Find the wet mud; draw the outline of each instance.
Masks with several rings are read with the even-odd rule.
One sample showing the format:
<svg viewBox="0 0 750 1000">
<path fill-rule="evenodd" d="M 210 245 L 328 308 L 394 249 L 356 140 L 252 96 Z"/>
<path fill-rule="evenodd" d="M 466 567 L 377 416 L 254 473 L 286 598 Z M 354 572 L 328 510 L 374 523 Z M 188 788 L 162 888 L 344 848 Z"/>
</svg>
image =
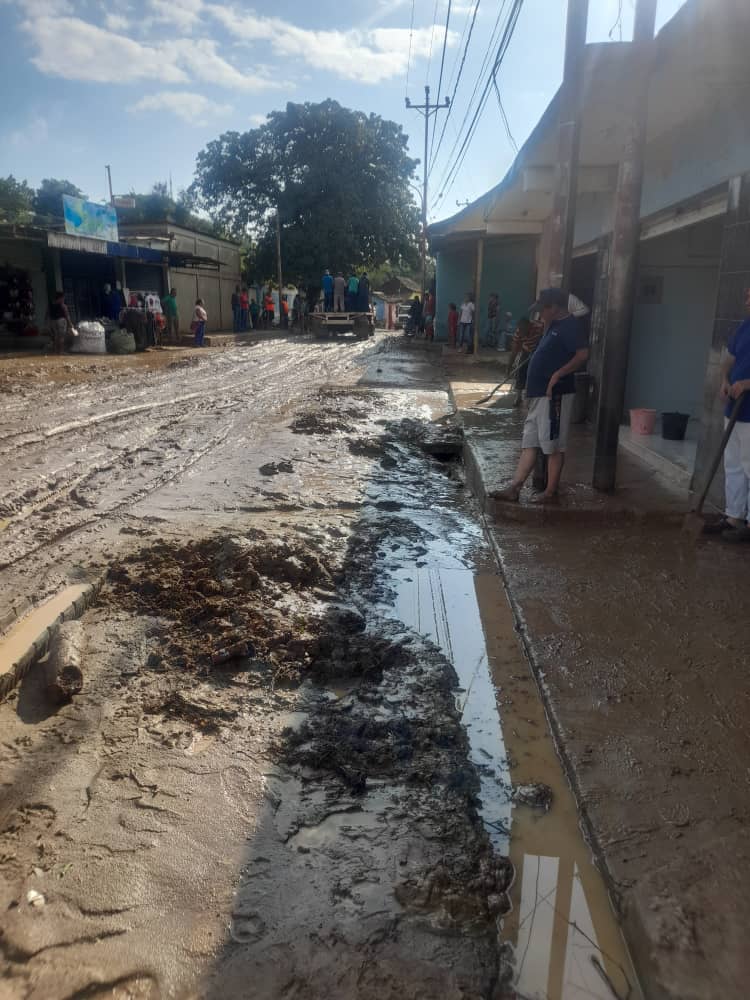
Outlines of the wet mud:
<svg viewBox="0 0 750 1000">
<path fill-rule="evenodd" d="M 206 395 L 162 407 L 181 429 L 179 470 L 162 451 L 142 489 L 134 488 L 142 473 L 112 474 L 96 493 L 87 479 L 78 504 L 65 471 L 55 479 L 56 509 L 21 482 L 9 507 L 14 556 L 2 573 L 4 587 L 30 585 L 32 546 L 64 578 L 72 559 L 98 565 L 105 579 L 97 604 L 82 618 L 86 637 L 83 691 L 62 707 L 51 705 L 35 671 L 0 709 L 0 895 L 3 998 L 240 998 L 292 998 L 601 998 L 638 994 L 630 966 L 548 736 L 477 512 L 462 485 L 461 442 L 435 369 L 389 342 L 371 348 L 315 345 L 321 353 L 269 356 L 259 366 L 250 400 L 236 398 L 246 359 L 228 351 L 215 370 L 192 362 L 183 371 L 206 378 Z M 92 444 L 107 448 L 92 395 L 70 432 L 71 459 Z M 215 420 L 210 443 L 197 454 L 189 429 L 207 404 Z M 266 374 L 299 363 L 299 382 L 263 396 Z M 51 416 L 46 427 L 18 432 L 42 462 L 45 433 L 59 426 Z M 272 399 L 275 416 L 259 433 L 256 414 Z M 168 385 L 175 399 L 204 388 Z M 141 433 L 117 417 L 124 439 Z M 0 444 L 17 456 L 12 436 Z M 41 538 L 45 514 L 55 523 Z M 326 377 L 346 384 L 321 388 Z"/>
</svg>

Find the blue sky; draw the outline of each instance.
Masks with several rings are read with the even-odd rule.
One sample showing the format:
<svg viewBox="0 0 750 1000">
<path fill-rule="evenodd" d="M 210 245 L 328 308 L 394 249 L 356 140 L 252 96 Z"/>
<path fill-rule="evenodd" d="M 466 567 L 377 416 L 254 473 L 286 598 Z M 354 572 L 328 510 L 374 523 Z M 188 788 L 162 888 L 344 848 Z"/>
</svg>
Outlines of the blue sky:
<svg viewBox="0 0 750 1000">
<path fill-rule="evenodd" d="M 406 92 L 414 102 L 423 101 L 425 81 L 436 95 L 448 0 L 414 0 L 412 26 L 412 0 L 351 0 L 347 2 L 279 0 L 272 5 L 201 0 L 124 0 L 116 5 L 100 0 L 0 0 L 0 35 L 4 40 L 0 85 L 6 97 L 0 121 L 0 175 L 13 174 L 35 186 L 45 176 L 71 179 L 94 200 L 106 200 L 105 163 L 112 164 L 115 193 L 148 190 L 154 181 L 172 179 L 175 192 L 191 183 L 196 153 L 223 130 L 247 130 L 262 121 L 265 114 L 292 101 L 335 99 L 350 107 L 375 112 L 404 124 L 415 157 L 422 157 L 422 119 L 403 107 Z M 452 187 L 439 198 L 441 181 L 500 10 L 510 5 L 499 0 L 480 0 L 475 29 L 444 143 L 431 170 L 430 221 L 456 212 L 456 202 L 474 198 L 501 179 L 515 153 L 503 127 L 496 99 L 489 100 L 467 158 Z M 562 0 L 525 0 L 515 34 L 497 80 L 514 139 L 521 145 L 560 83 L 566 3 Z M 632 30 L 633 0 L 591 0 L 588 36 L 590 41 L 629 39 Z M 450 93 L 475 0 L 453 0 L 442 91 Z M 667 22 L 685 0 L 658 0 L 658 27 Z"/>
</svg>

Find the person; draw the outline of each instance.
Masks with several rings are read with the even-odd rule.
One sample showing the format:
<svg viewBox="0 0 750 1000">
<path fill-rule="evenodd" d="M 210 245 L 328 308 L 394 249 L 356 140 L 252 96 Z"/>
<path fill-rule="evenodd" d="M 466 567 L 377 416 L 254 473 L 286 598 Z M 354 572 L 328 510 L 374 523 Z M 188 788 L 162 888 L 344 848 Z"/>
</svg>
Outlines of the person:
<svg viewBox="0 0 750 1000">
<path fill-rule="evenodd" d="M 527 316 L 522 316 L 519 320 L 511 342 L 511 352 L 507 371 L 512 372 L 514 364 L 518 358 L 515 377 L 516 398 L 513 404 L 517 407 L 521 404 L 523 392 L 526 387 L 528 364 L 541 339 L 543 328 L 541 323 L 534 322 Z"/>
<path fill-rule="evenodd" d="M 334 300 L 333 309 L 336 312 L 343 312 L 345 307 L 346 283 L 342 272 L 338 272 L 334 280 L 333 287 L 333 296 Z"/>
<path fill-rule="evenodd" d="M 207 315 L 202 298 L 197 298 L 195 305 L 191 327 L 195 336 L 195 346 L 200 347 L 204 346 L 203 342 L 207 323 Z"/>
<path fill-rule="evenodd" d="M 165 317 L 167 338 L 168 342 L 172 344 L 177 344 L 179 339 L 179 322 L 175 288 L 171 288 L 168 295 L 162 299 L 162 309 Z"/>
<path fill-rule="evenodd" d="M 357 301 L 357 311 L 364 313 L 369 312 L 370 306 L 370 286 L 369 279 L 365 271 L 359 279 Z"/>
<path fill-rule="evenodd" d="M 281 325 L 284 329 L 288 329 L 289 325 L 289 306 L 287 296 L 283 294 L 281 304 Z"/>
<path fill-rule="evenodd" d="M 418 331 L 422 313 L 422 307 L 419 295 L 415 295 L 410 305 L 409 333 L 415 336 Z"/>
<path fill-rule="evenodd" d="M 704 532 L 711 534 L 720 534 L 723 540 L 732 543 L 750 543 L 750 287 L 745 292 L 744 304 L 747 317 L 739 325 L 729 339 L 726 352 L 721 364 L 720 398 L 726 402 L 725 415 L 725 428 L 738 398 L 746 393 L 724 452 L 725 500 L 725 513 L 719 522 L 705 525 Z"/>
<path fill-rule="evenodd" d="M 454 348 L 456 348 L 458 324 L 458 311 L 455 302 L 450 302 L 448 310 L 448 337 L 449 345 Z"/>
<path fill-rule="evenodd" d="M 258 325 L 259 315 L 260 310 L 257 302 L 254 297 L 249 303 L 250 329 L 257 329 Z"/>
<path fill-rule="evenodd" d="M 499 322 L 500 300 L 497 292 L 492 292 L 488 300 L 487 313 L 488 324 L 487 331 L 487 344 L 492 347 L 498 347 L 500 330 Z"/>
<path fill-rule="evenodd" d="M 475 308 L 472 293 L 467 291 L 460 309 L 459 320 L 459 349 L 463 349 L 466 344 L 466 353 L 470 353 L 473 348 L 473 324 Z"/>
<path fill-rule="evenodd" d="M 249 297 L 247 287 L 243 286 L 240 295 L 240 324 L 239 328 L 242 332 L 246 331 L 248 327 L 249 305 Z"/>
<path fill-rule="evenodd" d="M 53 341 L 53 346 L 55 353 L 61 355 L 64 351 L 66 338 L 73 326 L 65 300 L 65 292 L 56 290 L 53 301 L 48 308 L 48 319 Z"/>
<path fill-rule="evenodd" d="M 231 297 L 231 304 L 233 316 L 233 332 L 237 333 L 240 329 L 241 313 L 240 298 L 241 294 L 240 286 L 237 285 Z"/>
<path fill-rule="evenodd" d="M 355 311 L 356 305 L 358 300 L 359 280 L 356 275 L 352 272 L 348 280 L 347 289 L 347 311 Z"/>
<path fill-rule="evenodd" d="M 334 282 L 329 270 L 326 268 L 322 280 L 322 285 L 324 297 L 324 312 L 329 312 L 333 311 L 333 304 Z"/>
<path fill-rule="evenodd" d="M 431 290 L 426 295 L 424 311 L 424 330 L 426 340 L 432 341 L 434 336 L 435 297 Z"/>
<path fill-rule="evenodd" d="M 584 333 L 578 319 L 568 312 L 568 295 L 559 288 L 548 288 L 541 291 L 537 303 L 531 308 L 540 310 L 545 331 L 529 362 L 527 376 L 527 396 L 529 407 L 523 429 L 521 455 L 513 479 L 507 487 L 491 494 L 494 499 L 518 502 L 522 487 L 535 466 L 538 447 L 547 457 L 547 486 L 538 498 L 539 502 L 556 501 L 564 461 L 575 390 L 574 373 L 586 363 L 589 354 Z"/>
<path fill-rule="evenodd" d="M 275 315 L 275 303 L 272 295 L 269 289 L 264 296 L 264 316 L 265 320 L 264 325 L 266 329 L 270 329 L 273 327 Z"/>
</svg>

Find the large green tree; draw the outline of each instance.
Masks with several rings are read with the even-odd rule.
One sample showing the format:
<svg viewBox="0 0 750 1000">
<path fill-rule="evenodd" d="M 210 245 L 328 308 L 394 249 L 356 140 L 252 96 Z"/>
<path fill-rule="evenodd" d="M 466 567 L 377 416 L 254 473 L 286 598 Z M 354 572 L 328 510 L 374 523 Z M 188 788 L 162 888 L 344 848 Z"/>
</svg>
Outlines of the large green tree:
<svg viewBox="0 0 750 1000">
<path fill-rule="evenodd" d="M 277 208 L 281 220 L 284 275 L 292 281 L 316 282 L 325 268 L 344 270 L 382 265 L 387 260 L 396 266 L 412 264 L 418 252 L 419 215 L 408 184 L 418 162 L 407 155 L 407 138 L 398 124 L 375 115 L 346 109 L 331 99 L 321 103 L 287 104 L 286 110 L 269 113 L 266 123 L 245 133 L 226 132 L 199 153 L 193 190 L 203 207 L 229 232 L 241 239 L 255 239 L 257 276 L 264 279 L 275 274 L 275 229 Z"/>
<path fill-rule="evenodd" d="M 12 174 L 4 178 L 0 177 L 0 222 L 13 223 L 30 223 L 32 219 L 32 203 L 34 192 L 25 181 L 18 181 Z"/>
<path fill-rule="evenodd" d="M 40 187 L 36 190 L 33 201 L 33 206 L 37 222 L 41 225 L 62 221 L 64 217 L 63 210 L 63 194 L 78 198 L 86 197 L 78 187 L 68 180 L 60 180 L 53 178 L 47 178 L 42 180 Z"/>
</svg>

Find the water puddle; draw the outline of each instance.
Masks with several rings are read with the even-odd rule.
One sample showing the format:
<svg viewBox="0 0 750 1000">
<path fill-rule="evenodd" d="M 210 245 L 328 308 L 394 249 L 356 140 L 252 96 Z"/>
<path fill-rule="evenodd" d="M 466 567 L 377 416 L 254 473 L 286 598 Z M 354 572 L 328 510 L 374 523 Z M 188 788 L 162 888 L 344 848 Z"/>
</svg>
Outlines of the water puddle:
<svg viewBox="0 0 750 1000">
<path fill-rule="evenodd" d="M 471 757 L 481 776 L 481 813 L 495 848 L 512 859 L 517 874 L 511 892 L 512 910 L 504 920 L 500 937 L 515 948 L 515 987 L 520 995 L 537 1000 L 608 1000 L 628 996 L 633 1000 L 641 996 L 620 930 L 610 905 L 607 891 L 580 830 L 576 806 L 553 746 L 541 701 L 516 636 L 510 607 L 477 525 L 467 520 L 461 530 L 430 515 L 417 519 L 433 538 L 424 542 L 428 552 L 416 562 L 400 561 L 386 572 L 397 597 L 389 610 L 407 625 L 430 637 L 453 663 L 461 685 L 458 702 L 470 741 Z M 552 790 L 553 804 L 548 812 L 512 802 L 513 786 L 542 782 Z"/>
<path fill-rule="evenodd" d="M 39 606 L 19 621 L 4 635 L 0 639 L 0 676 L 9 672 L 43 631 L 55 622 L 61 613 L 88 590 L 88 584 L 68 586 L 52 598 Z"/>
</svg>

